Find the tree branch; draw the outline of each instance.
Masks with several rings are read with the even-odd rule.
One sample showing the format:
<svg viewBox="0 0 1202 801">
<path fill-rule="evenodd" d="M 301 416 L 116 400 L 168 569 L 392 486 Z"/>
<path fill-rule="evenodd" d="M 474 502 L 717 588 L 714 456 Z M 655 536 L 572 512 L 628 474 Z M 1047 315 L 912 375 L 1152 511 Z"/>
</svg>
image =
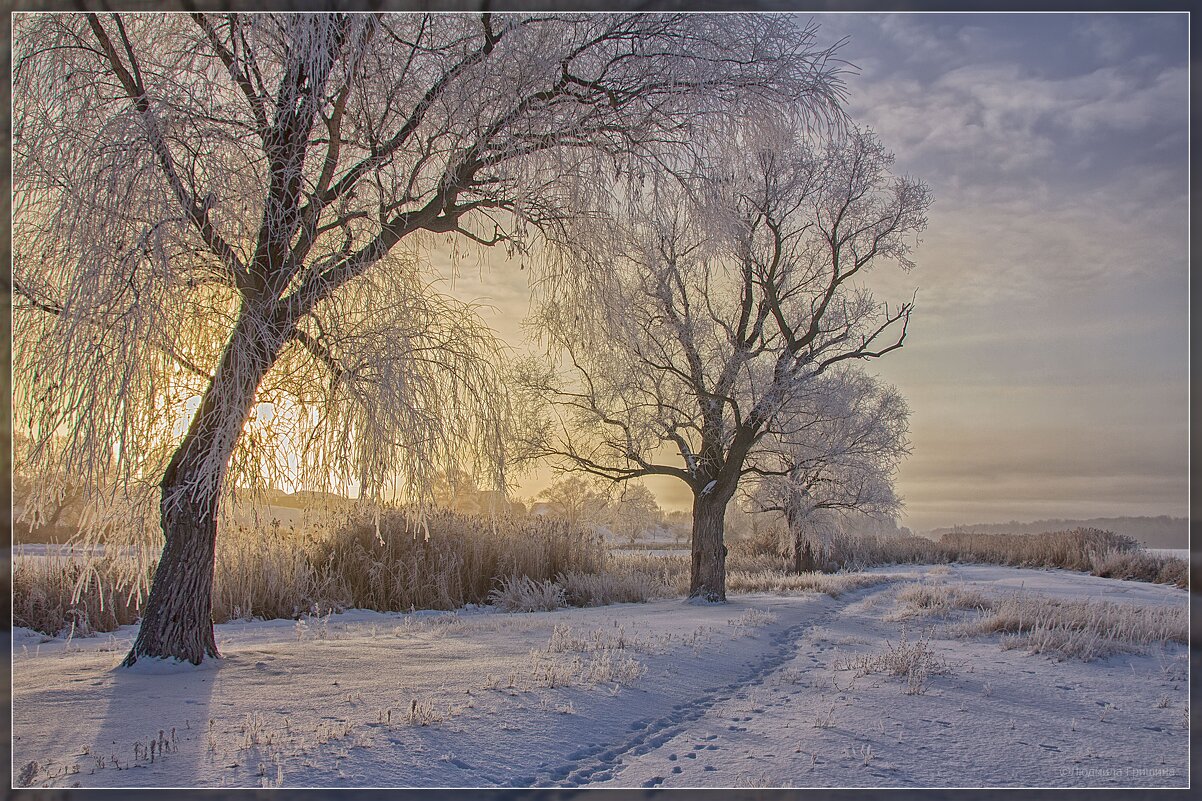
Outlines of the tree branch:
<svg viewBox="0 0 1202 801">
<path fill-rule="evenodd" d="M 87 20 L 112 69 L 146 126 L 150 143 L 169 186 L 176 199 L 210 251 L 218 258 L 227 271 L 231 286 L 244 291 L 247 284 L 247 270 L 232 248 L 214 229 L 209 216 L 209 201 L 201 202 L 185 188 L 179 176 L 174 159 L 156 120 L 146 91 L 139 78 L 135 78 L 124 65 L 95 13 L 87 13 Z M 128 51 L 134 70 L 138 71 L 131 47 Z M 123 38 L 125 28 L 120 26 Z"/>
</svg>

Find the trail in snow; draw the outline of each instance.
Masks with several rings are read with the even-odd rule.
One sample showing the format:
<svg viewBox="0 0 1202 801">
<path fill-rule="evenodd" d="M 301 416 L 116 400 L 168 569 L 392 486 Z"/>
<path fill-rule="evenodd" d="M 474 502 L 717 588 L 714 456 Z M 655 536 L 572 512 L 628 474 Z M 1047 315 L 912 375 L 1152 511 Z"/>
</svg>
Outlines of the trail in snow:
<svg viewBox="0 0 1202 801">
<path fill-rule="evenodd" d="M 936 786 L 1036 786 L 1059 787 L 1184 786 L 1188 784 L 1188 657 L 1185 645 L 1155 646 L 1147 654 L 1127 653 L 1088 663 L 999 648 L 997 637 L 964 639 L 949 635 L 945 622 L 926 619 L 891 620 L 897 585 L 864 590 L 825 616 L 819 625 L 803 626 L 771 670 L 729 691 L 689 723 L 657 741 L 655 749 L 630 750 L 596 780 L 600 786 L 682 787 L 701 786 Z M 1172 588 L 1116 582 L 1057 571 L 1028 576 L 1003 568 L 968 566 L 927 580 L 991 589 L 1003 595 L 1028 582 L 1061 599 L 1126 597 L 1133 603 L 1187 603 L 1186 594 Z M 933 676 L 922 694 L 907 694 L 906 679 L 881 674 L 863 675 L 847 668 L 860 655 L 878 653 L 898 643 L 903 622 L 911 641 L 922 637 L 949 668 L 946 675 Z M 919 576 L 923 567 L 904 571 Z"/>
<path fill-rule="evenodd" d="M 686 733 L 687 725 L 705 716 L 717 705 L 731 700 L 739 692 L 758 685 L 796 655 L 796 641 L 801 632 L 812 627 L 821 626 L 835 611 L 835 605 L 827 600 L 817 617 L 779 629 L 770 635 L 771 650 L 764 653 L 732 682 L 701 689 L 702 694 L 673 706 L 669 714 L 635 721 L 628 726 L 632 735 L 615 744 L 577 751 L 568 756 L 568 761 L 552 768 L 544 767 L 537 771 L 530 786 L 580 786 L 610 780 L 624 760 L 644 755 L 662 747 L 676 736 Z M 841 597 L 843 603 L 867 591 L 862 590 Z M 647 782 L 643 786 L 655 786 L 656 782 Z"/>
</svg>

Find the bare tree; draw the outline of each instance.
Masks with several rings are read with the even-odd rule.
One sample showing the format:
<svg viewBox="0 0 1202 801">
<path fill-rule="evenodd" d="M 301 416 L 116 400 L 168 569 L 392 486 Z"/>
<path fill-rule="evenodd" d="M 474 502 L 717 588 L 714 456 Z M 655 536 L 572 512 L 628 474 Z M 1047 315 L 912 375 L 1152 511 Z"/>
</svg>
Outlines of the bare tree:
<svg viewBox="0 0 1202 801">
<path fill-rule="evenodd" d="M 615 535 L 624 539 L 630 546 L 634 546 L 644 535 L 656 529 L 663 519 L 663 512 L 650 489 L 641 483 L 623 483 L 609 504 L 606 516 L 612 531 Z"/>
<path fill-rule="evenodd" d="M 754 480 L 749 494 L 754 508 L 762 512 L 780 512 L 785 518 L 796 573 L 815 569 L 815 559 L 829 544 L 821 534 L 825 523 L 816 519 L 822 509 L 842 514 L 858 513 L 872 517 L 894 515 L 902 505 L 893 487 L 897 464 L 908 452 L 908 411 L 904 400 L 896 390 L 861 372 L 845 368 L 833 372 L 805 397 L 795 399 L 789 414 L 784 415 L 772 442 L 753 469 Z"/>
<path fill-rule="evenodd" d="M 490 358 L 492 339 L 470 310 L 430 291 L 425 253 L 446 237 L 457 243 L 525 250 L 538 241 L 561 242 L 566 224 L 598 207 L 617 179 L 636 180 L 699 130 L 782 105 L 837 115 L 840 85 L 830 50 L 815 46 L 815 29 L 770 16 L 608 15 L 17 15 L 14 26 L 14 285 L 18 424 L 31 431 L 31 467 L 55 465 L 101 486 L 156 487 L 164 546 L 128 665 L 145 656 L 200 660 L 217 654 L 209 609 L 215 543 L 223 494 L 284 470 L 313 485 L 339 480 L 375 496 L 388 481 L 421 495 L 434 471 L 464 459 L 499 479 L 503 399 Z M 171 425 L 182 413 L 192 415 L 185 431 Z"/>
<path fill-rule="evenodd" d="M 538 496 L 551 504 L 572 528 L 583 527 L 592 527 L 600 521 L 610 500 L 608 492 L 594 480 L 590 481 L 580 476 L 567 476 L 560 479 L 540 492 Z"/>
<path fill-rule="evenodd" d="M 817 379 L 849 361 L 878 358 L 902 346 L 913 302 L 880 306 L 858 280 L 879 261 L 892 261 L 907 269 L 912 238 L 925 226 L 928 192 L 920 182 L 890 176 L 891 157 L 872 135 L 857 130 L 815 146 L 808 134 L 768 127 L 733 140 L 704 172 L 681 185 L 661 185 L 631 206 L 609 249 L 597 248 L 598 257 L 618 263 L 613 280 L 596 293 L 597 314 L 582 318 L 579 304 L 549 300 L 538 318 L 566 369 L 526 363 L 522 378 L 531 406 L 542 396 L 555 402 L 531 415 L 525 438 L 528 456 L 556 458 L 564 467 L 622 481 L 653 475 L 672 476 L 686 483 L 694 493 L 690 595 L 721 601 L 725 596 L 724 512 L 743 478 L 775 467 L 763 459 L 790 425 L 790 411 L 821 386 Z"/>
</svg>

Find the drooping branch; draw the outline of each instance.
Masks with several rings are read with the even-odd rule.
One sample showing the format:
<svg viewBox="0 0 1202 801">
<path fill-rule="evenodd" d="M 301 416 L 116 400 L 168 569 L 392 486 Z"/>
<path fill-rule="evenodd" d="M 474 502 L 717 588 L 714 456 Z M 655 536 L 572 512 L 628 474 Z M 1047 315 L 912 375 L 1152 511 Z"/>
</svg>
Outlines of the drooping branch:
<svg viewBox="0 0 1202 801">
<path fill-rule="evenodd" d="M 177 169 L 176 162 L 161 130 L 145 87 L 125 66 L 95 13 L 87 13 L 89 25 L 109 64 L 146 128 L 148 138 L 166 180 L 178 203 L 209 249 L 226 269 L 232 286 L 242 289 L 246 286 L 247 270 L 233 249 L 215 229 L 210 218 L 211 194 L 201 199 L 185 188 Z M 135 73 L 141 74 L 132 48 L 121 26 L 122 38 Z"/>
</svg>

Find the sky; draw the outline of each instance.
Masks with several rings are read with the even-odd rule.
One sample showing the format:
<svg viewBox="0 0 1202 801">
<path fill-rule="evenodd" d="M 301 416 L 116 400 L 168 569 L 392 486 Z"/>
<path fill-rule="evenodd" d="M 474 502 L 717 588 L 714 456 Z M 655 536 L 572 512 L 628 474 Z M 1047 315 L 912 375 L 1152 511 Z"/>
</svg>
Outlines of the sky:
<svg viewBox="0 0 1202 801">
<path fill-rule="evenodd" d="M 823 41 L 849 38 L 840 55 L 856 68 L 846 78 L 850 116 L 876 131 L 896 156 L 895 171 L 924 179 L 935 198 L 911 274 L 883 266 L 870 281 L 880 300 L 906 301 L 917 287 L 917 303 L 905 347 L 867 366 L 899 389 L 910 404 L 912 454 L 899 469 L 897 488 L 907 504 L 899 522 L 918 531 L 959 523 L 1188 513 L 1188 20 L 1185 14 L 872 14 L 815 14 Z M 503 337 L 521 347 L 521 321 L 528 309 L 528 273 L 496 257 L 480 272 L 463 270 L 454 292 L 492 305 L 483 315 Z M 688 508 L 688 488 L 670 481 L 648 482 L 666 508 Z M 546 485 L 548 476 L 536 474 L 518 488 L 527 498 Z"/>
</svg>

